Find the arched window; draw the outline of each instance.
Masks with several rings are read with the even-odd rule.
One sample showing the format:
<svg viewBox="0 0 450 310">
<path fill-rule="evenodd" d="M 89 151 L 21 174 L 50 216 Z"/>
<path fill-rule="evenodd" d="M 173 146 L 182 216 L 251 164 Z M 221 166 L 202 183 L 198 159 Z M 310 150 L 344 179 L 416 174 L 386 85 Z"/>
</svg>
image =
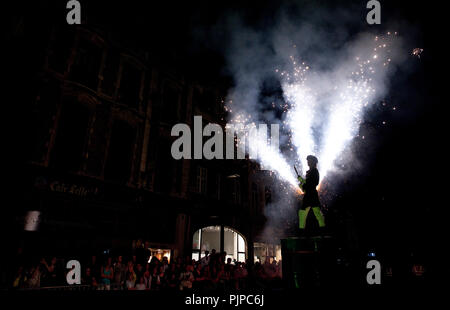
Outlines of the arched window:
<svg viewBox="0 0 450 310">
<path fill-rule="evenodd" d="M 245 238 L 238 232 L 231 228 L 223 226 L 210 226 L 198 230 L 194 233 L 193 240 L 192 259 L 198 260 L 205 256 L 205 251 L 209 251 L 211 254 L 211 250 L 215 249 L 217 254 L 224 250 L 227 253 L 226 258 L 231 258 L 232 261 L 245 262 L 247 253 L 247 248 Z"/>
</svg>

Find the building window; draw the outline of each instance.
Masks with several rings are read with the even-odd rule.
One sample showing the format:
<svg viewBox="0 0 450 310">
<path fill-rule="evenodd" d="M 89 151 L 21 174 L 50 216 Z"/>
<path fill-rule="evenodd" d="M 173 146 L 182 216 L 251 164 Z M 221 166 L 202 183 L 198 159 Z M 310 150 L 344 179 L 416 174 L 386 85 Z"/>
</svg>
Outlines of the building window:
<svg viewBox="0 0 450 310">
<path fill-rule="evenodd" d="M 241 262 L 245 262 L 246 258 L 246 250 L 245 241 L 241 234 L 238 233 L 232 229 L 225 227 L 224 230 L 224 250 L 227 254 L 226 259 L 230 258 L 237 261 Z"/>
<path fill-rule="evenodd" d="M 149 248 L 150 254 L 150 258 L 149 256 L 148 263 L 150 263 L 151 262 L 153 258 L 155 258 L 162 262 L 164 257 L 166 257 L 168 261 L 168 263 L 170 263 L 171 253 L 171 249 L 165 249 L 153 248 Z"/>
<path fill-rule="evenodd" d="M 170 123 L 175 123 L 179 120 L 178 111 L 179 101 L 180 97 L 180 93 L 178 89 L 169 83 L 166 83 L 163 90 L 162 111 L 161 119 L 166 122 L 172 124 Z"/>
<path fill-rule="evenodd" d="M 105 178 L 123 184 L 128 182 L 131 174 L 131 170 L 133 153 L 133 148 L 135 141 L 135 129 L 125 121 L 115 121 L 113 127 L 109 146 L 108 157 L 106 163 L 104 176 Z"/>
<path fill-rule="evenodd" d="M 182 191 L 182 187 L 183 169 L 183 161 L 181 161 L 179 160 L 174 163 L 172 162 L 174 164 L 176 171 L 175 188 L 176 192 L 181 193 Z"/>
<path fill-rule="evenodd" d="M 252 182 L 251 199 L 251 204 L 254 211 L 256 211 L 258 207 L 258 191 L 257 184 L 253 182 Z"/>
<path fill-rule="evenodd" d="M 201 194 L 206 195 L 207 193 L 207 168 L 198 166 L 200 167 L 197 167 L 196 182 L 196 192 Z"/>
<path fill-rule="evenodd" d="M 142 78 L 142 71 L 137 68 L 129 62 L 124 61 L 122 67 L 122 72 L 120 82 L 120 86 L 119 90 L 118 101 L 130 107 L 131 108 L 138 109 L 140 100 L 140 94 Z"/>
<path fill-rule="evenodd" d="M 114 94 L 116 87 L 118 71 L 120 63 L 120 56 L 117 50 L 111 48 L 108 50 L 105 61 L 104 67 L 102 71 L 102 79 L 101 88 L 103 93 L 112 97 Z"/>
<path fill-rule="evenodd" d="M 216 177 L 216 199 L 219 200 L 221 199 L 221 174 L 217 174 Z"/>
<path fill-rule="evenodd" d="M 215 112 L 216 108 L 216 99 L 214 93 L 206 90 L 202 92 L 200 90 L 196 89 L 194 91 L 194 102 L 200 111 L 208 113 L 212 113 Z"/>
<path fill-rule="evenodd" d="M 53 166 L 70 171 L 78 171 L 81 165 L 85 148 L 87 134 L 87 130 L 90 114 L 88 108 L 83 105 L 78 103 L 73 100 L 67 100 L 63 105 L 60 118 L 58 124 L 56 139 L 51 161 Z"/>
<path fill-rule="evenodd" d="M 247 246 L 244 237 L 238 232 L 231 228 L 223 226 L 210 226 L 198 230 L 194 233 L 193 240 L 192 259 L 198 260 L 204 257 L 206 251 L 210 252 L 214 249 L 218 253 L 224 250 L 227 254 L 225 259 L 231 258 L 233 261 L 242 262 L 246 261 Z M 221 240 L 223 240 L 223 244 L 221 244 Z M 223 233 L 223 238 L 220 237 Z"/>
<path fill-rule="evenodd" d="M 59 101 L 60 91 L 60 85 L 55 81 L 43 84 L 33 109 L 32 124 L 30 134 L 30 140 L 28 144 L 31 148 L 28 154 L 31 160 L 38 162 L 43 162 L 46 158 L 48 150 L 48 145 L 51 137 L 51 133 L 50 129 L 54 127 L 54 120 L 57 110 L 57 105 Z"/>
<path fill-rule="evenodd" d="M 169 193 L 172 191 L 174 183 L 174 178 L 173 176 L 176 171 L 176 165 L 179 163 L 173 159 L 170 153 L 170 143 L 166 138 L 162 138 L 158 140 L 157 157 L 156 162 L 155 191 L 162 193 Z"/>
<path fill-rule="evenodd" d="M 281 245 L 277 244 L 259 243 L 255 242 L 254 245 L 254 262 L 265 263 L 267 259 L 271 264 L 274 260 L 276 261 L 280 261 L 281 259 Z"/>
<path fill-rule="evenodd" d="M 193 238 L 193 249 L 196 250 L 200 250 L 201 244 L 201 232 L 202 230 L 200 229 L 195 232 Z"/>
<path fill-rule="evenodd" d="M 96 109 L 95 120 L 90 137 L 89 146 L 89 155 L 87 160 L 86 169 L 91 175 L 96 176 L 101 176 L 103 169 L 107 144 L 107 130 L 110 117 L 109 109 L 101 105 L 97 105 Z"/>
<path fill-rule="evenodd" d="M 207 111 L 205 112 L 211 113 L 215 112 L 216 99 L 214 93 L 210 91 L 206 91 L 203 96 L 202 100 L 201 101 L 201 105 L 202 111 Z"/>
<path fill-rule="evenodd" d="M 88 87 L 93 90 L 97 90 L 98 82 L 98 77 L 101 60 L 102 56 L 102 52 L 101 48 L 92 42 L 86 39 L 81 38 L 78 45 L 74 62 L 71 67 L 70 71 L 70 75 L 71 79 L 75 81 Z"/>
<path fill-rule="evenodd" d="M 48 59 L 48 66 L 57 72 L 62 73 L 66 72 L 67 68 L 68 61 L 69 55 L 73 46 L 74 37 L 74 33 L 67 28 L 69 27 L 56 27 L 54 32 L 54 36 L 52 41 Z"/>
<path fill-rule="evenodd" d="M 198 88 L 194 88 L 193 95 L 193 100 L 192 98 L 193 104 L 196 108 L 201 109 L 201 106 L 202 94 Z"/>
<path fill-rule="evenodd" d="M 231 182 L 232 182 L 231 196 L 232 202 L 232 203 L 236 204 L 240 204 L 241 202 L 241 195 L 240 180 L 237 178 L 233 178 Z"/>
</svg>

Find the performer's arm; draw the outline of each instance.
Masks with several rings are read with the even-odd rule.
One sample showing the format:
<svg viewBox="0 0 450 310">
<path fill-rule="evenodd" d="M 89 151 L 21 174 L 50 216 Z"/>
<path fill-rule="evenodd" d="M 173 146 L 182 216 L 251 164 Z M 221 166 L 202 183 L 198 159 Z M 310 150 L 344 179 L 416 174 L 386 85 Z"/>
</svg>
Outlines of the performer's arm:
<svg viewBox="0 0 450 310">
<path fill-rule="evenodd" d="M 304 184 L 305 186 L 306 180 L 299 175 L 298 177 L 299 185 L 300 188 L 303 188 Z"/>
</svg>

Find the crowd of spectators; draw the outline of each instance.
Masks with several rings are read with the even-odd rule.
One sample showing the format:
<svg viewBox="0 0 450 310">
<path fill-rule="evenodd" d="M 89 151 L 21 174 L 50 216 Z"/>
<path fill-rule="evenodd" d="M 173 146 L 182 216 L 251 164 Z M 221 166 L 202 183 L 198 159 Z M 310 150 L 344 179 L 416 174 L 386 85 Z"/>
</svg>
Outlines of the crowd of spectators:
<svg viewBox="0 0 450 310">
<path fill-rule="evenodd" d="M 166 256 L 160 260 L 154 256 L 150 256 L 150 251 L 144 247 L 126 257 L 119 255 L 114 257 L 106 255 L 99 257 L 94 255 L 84 260 L 80 261 L 82 270 L 81 285 L 94 290 L 148 290 L 157 291 L 161 290 L 186 291 L 241 290 L 256 287 L 267 287 L 281 280 L 281 263 L 274 261 L 271 264 L 268 260 L 263 264 L 256 262 L 249 271 L 247 263 L 234 261 L 230 258 L 226 258 L 226 252 L 218 253 L 213 249 L 210 254 L 207 250 L 204 256 L 197 261 L 188 256 L 184 258 L 179 257 L 169 261 Z M 27 266 L 19 265 L 13 277 L 11 285 L 14 289 L 31 289 L 67 286 L 66 275 L 68 271 L 65 267 L 65 259 L 53 257 L 51 259 L 41 258 L 38 262 L 31 263 Z"/>
</svg>

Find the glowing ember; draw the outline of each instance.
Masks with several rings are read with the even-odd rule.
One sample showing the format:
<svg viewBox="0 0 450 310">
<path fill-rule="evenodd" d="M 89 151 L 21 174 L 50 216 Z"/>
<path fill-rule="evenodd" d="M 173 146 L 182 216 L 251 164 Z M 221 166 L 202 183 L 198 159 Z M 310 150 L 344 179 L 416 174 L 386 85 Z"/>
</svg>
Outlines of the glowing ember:
<svg viewBox="0 0 450 310">
<path fill-rule="evenodd" d="M 423 51 L 423 49 L 421 48 L 414 48 L 412 52 L 413 57 L 414 56 L 418 56 L 416 57 L 420 58 L 420 56 Z"/>
</svg>

